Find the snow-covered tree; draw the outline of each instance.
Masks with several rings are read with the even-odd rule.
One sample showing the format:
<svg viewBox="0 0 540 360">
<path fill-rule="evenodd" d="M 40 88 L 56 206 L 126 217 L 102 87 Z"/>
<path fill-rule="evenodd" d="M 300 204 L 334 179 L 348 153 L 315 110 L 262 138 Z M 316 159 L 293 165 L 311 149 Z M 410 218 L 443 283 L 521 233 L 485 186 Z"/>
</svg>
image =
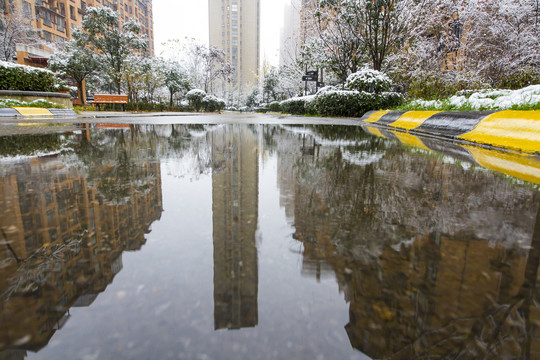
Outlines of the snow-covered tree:
<svg viewBox="0 0 540 360">
<path fill-rule="evenodd" d="M 540 62 L 540 39 L 539 4 L 537 0 L 491 0 L 479 3 L 471 9 L 466 20 L 466 38 L 463 52 L 464 66 L 470 71 L 478 71 L 491 86 L 497 87 L 511 84 L 515 78 L 538 78 Z M 528 84 L 518 84 L 517 86 L 521 87 Z"/>
<path fill-rule="evenodd" d="M 77 87 L 78 97 L 84 106 L 86 96 L 83 95 L 83 83 L 86 78 L 97 72 L 99 64 L 96 58 L 96 54 L 87 48 L 82 41 L 82 37 L 80 31 L 74 31 L 73 36 L 74 40 L 67 42 L 63 50 L 54 53 L 49 59 L 48 66 L 51 70 L 60 72 L 75 83 Z"/>
<path fill-rule="evenodd" d="M 224 51 L 214 47 L 210 47 L 199 43 L 194 39 L 187 38 L 183 41 L 179 40 L 170 40 L 165 43 L 165 49 L 163 53 L 169 58 L 180 63 L 185 72 L 189 75 L 189 82 L 193 87 L 203 89 L 208 93 L 223 96 L 231 82 L 234 69 L 232 65 L 227 59 Z"/>
<path fill-rule="evenodd" d="M 32 18 L 29 16 L 22 13 L 11 5 L 9 13 L 0 13 L 0 60 L 12 62 L 16 55 L 16 45 L 20 44 L 27 45 L 37 45 L 42 43 L 37 32 L 31 24 Z"/>
<path fill-rule="evenodd" d="M 100 8 L 89 7 L 82 23 L 82 29 L 86 35 L 86 41 L 89 46 L 99 54 L 102 62 L 105 66 L 105 71 L 109 76 L 117 88 L 118 93 L 121 93 L 122 74 L 125 68 L 127 58 L 135 51 L 144 51 L 147 45 L 147 41 L 141 34 L 141 25 L 132 20 L 120 25 L 119 14 L 108 7 L 98 7 Z"/>
<path fill-rule="evenodd" d="M 375 70 L 381 70 L 388 55 L 396 49 L 400 37 L 406 29 L 405 25 L 408 19 L 407 5 L 415 0 L 320 0 L 318 9 L 314 12 L 314 18 L 317 22 L 319 37 L 314 44 L 316 49 L 323 49 L 321 61 L 325 63 L 327 68 L 332 71 L 344 82 L 349 74 L 356 72 L 369 61 Z"/>
<path fill-rule="evenodd" d="M 169 101 L 169 105 L 173 107 L 173 99 L 175 94 L 183 90 L 187 91 L 190 90 L 190 85 L 188 80 L 188 76 L 177 61 L 169 61 L 164 64 L 164 86 L 168 89 L 170 97 Z"/>
</svg>

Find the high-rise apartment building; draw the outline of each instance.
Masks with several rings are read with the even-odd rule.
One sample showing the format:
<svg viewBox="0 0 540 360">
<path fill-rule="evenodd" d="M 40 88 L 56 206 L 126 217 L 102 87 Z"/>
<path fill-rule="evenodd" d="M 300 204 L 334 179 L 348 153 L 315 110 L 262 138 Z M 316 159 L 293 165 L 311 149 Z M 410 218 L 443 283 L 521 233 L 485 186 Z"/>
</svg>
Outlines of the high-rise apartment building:
<svg viewBox="0 0 540 360">
<path fill-rule="evenodd" d="M 61 44 L 71 39 L 73 30 L 81 26 L 87 7 L 109 7 L 119 13 L 121 24 L 133 19 L 142 24 L 142 34 L 147 35 L 149 54 L 154 55 L 154 40 L 153 21 L 152 0 L 22 0 L 0 0 L 0 12 L 7 14 L 19 13 L 29 20 L 33 27 L 39 30 L 40 36 L 45 43 Z M 17 48 L 17 63 L 31 65 L 44 65 L 51 52 L 42 48 L 26 46 L 21 44 Z"/>
<path fill-rule="evenodd" d="M 259 72 L 260 56 L 260 0 L 209 0 L 209 45 L 225 51 L 226 57 L 234 67 L 234 71 L 231 90 L 235 90 L 244 93 L 248 92 L 257 82 Z"/>
<path fill-rule="evenodd" d="M 280 49 L 280 66 L 290 65 L 294 63 L 300 55 L 302 47 L 309 41 L 311 37 L 315 36 L 317 32 L 312 14 L 317 9 L 317 2 L 313 0 L 290 0 L 292 1 L 284 6 L 284 24 L 281 30 Z"/>
<path fill-rule="evenodd" d="M 213 234 L 214 256 L 214 313 L 215 329 L 236 329 L 254 327 L 258 324 L 258 255 L 256 241 L 258 218 L 259 151 L 257 137 L 251 130 L 232 125 L 212 132 L 212 162 L 214 166 L 212 174 Z"/>
</svg>

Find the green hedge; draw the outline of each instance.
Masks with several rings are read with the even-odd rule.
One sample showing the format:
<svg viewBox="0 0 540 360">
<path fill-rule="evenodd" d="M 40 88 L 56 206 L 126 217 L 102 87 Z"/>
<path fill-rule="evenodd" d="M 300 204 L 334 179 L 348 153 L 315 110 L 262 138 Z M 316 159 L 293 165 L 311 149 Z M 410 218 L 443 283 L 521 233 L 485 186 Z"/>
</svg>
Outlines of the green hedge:
<svg viewBox="0 0 540 360">
<path fill-rule="evenodd" d="M 210 112 L 218 112 L 222 110 L 226 107 L 226 105 L 225 101 L 216 97 L 211 95 L 206 95 L 202 100 L 202 104 L 204 107 L 205 111 Z"/>
<path fill-rule="evenodd" d="M 272 102 L 268 105 L 268 110 L 272 112 L 281 112 L 282 110 L 280 102 L 276 101 Z"/>
<path fill-rule="evenodd" d="M 320 92 L 315 96 L 298 97 L 285 100 L 280 103 L 282 112 L 299 115 L 311 115 L 349 117 L 361 117 L 368 111 L 393 108 L 400 105 L 403 101 L 403 97 L 399 93 L 389 92 L 377 94 L 355 91 L 330 89 L 330 90 Z"/>
<path fill-rule="evenodd" d="M 402 103 L 403 99 L 401 95 L 397 93 L 390 92 L 375 94 L 364 92 L 343 90 L 341 91 L 331 91 L 320 93 L 316 96 L 314 107 L 316 108 L 318 115 L 324 116 L 362 117 L 367 111 L 392 108 L 398 106 Z"/>
<path fill-rule="evenodd" d="M 310 109 L 310 105 L 309 103 L 315 100 L 315 96 L 307 96 L 303 97 L 297 97 L 285 100 L 280 103 L 281 107 L 281 111 L 287 113 L 297 115 L 301 115 L 308 114 L 308 109 Z"/>
<path fill-rule="evenodd" d="M 37 68 L 0 61 L 0 90 L 38 91 L 43 92 L 51 92 L 56 90 L 59 86 L 63 85 L 63 82 L 57 78 L 55 74 L 49 70 Z"/>
</svg>

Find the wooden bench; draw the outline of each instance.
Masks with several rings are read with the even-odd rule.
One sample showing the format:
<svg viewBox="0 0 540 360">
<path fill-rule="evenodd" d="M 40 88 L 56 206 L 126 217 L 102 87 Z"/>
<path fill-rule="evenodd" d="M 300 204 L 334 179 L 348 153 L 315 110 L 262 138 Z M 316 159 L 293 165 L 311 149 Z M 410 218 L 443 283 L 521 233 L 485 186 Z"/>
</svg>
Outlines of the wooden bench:
<svg viewBox="0 0 540 360">
<path fill-rule="evenodd" d="M 93 103 L 96 107 L 99 112 L 100 108 L 100 104 L 121 104 L 122 106 L 122 111 L 125 111 L 125 104 L 127 104 L 128 100 L 128 96 L 126 95 L 101 94 L 95 94 L 94 97 Z"/>
</svg>

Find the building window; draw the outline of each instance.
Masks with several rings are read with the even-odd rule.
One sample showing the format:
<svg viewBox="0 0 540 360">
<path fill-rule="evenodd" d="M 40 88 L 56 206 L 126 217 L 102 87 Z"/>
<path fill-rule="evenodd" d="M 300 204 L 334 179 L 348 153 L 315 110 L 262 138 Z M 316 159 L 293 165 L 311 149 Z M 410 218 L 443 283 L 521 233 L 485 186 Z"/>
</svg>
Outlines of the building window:
<svg viewBox="0 0 540 360">
<path fill-rule="evenodd" d="M 75 8 L 72 6 L 70 6 L 70 17 L 71 19 L 76 21 L 76 19 Z"/>
<path fill-rule="evenodd" d="M 28 19 L 31 19 L 32 15 L 32 12 L 31 5 L 29 2 L 25 1 L 23 1 L 23 12 L 24 16 Z M 0 0 L 0 2 L 4 2 L 2 1 Z"/>
</svg>

